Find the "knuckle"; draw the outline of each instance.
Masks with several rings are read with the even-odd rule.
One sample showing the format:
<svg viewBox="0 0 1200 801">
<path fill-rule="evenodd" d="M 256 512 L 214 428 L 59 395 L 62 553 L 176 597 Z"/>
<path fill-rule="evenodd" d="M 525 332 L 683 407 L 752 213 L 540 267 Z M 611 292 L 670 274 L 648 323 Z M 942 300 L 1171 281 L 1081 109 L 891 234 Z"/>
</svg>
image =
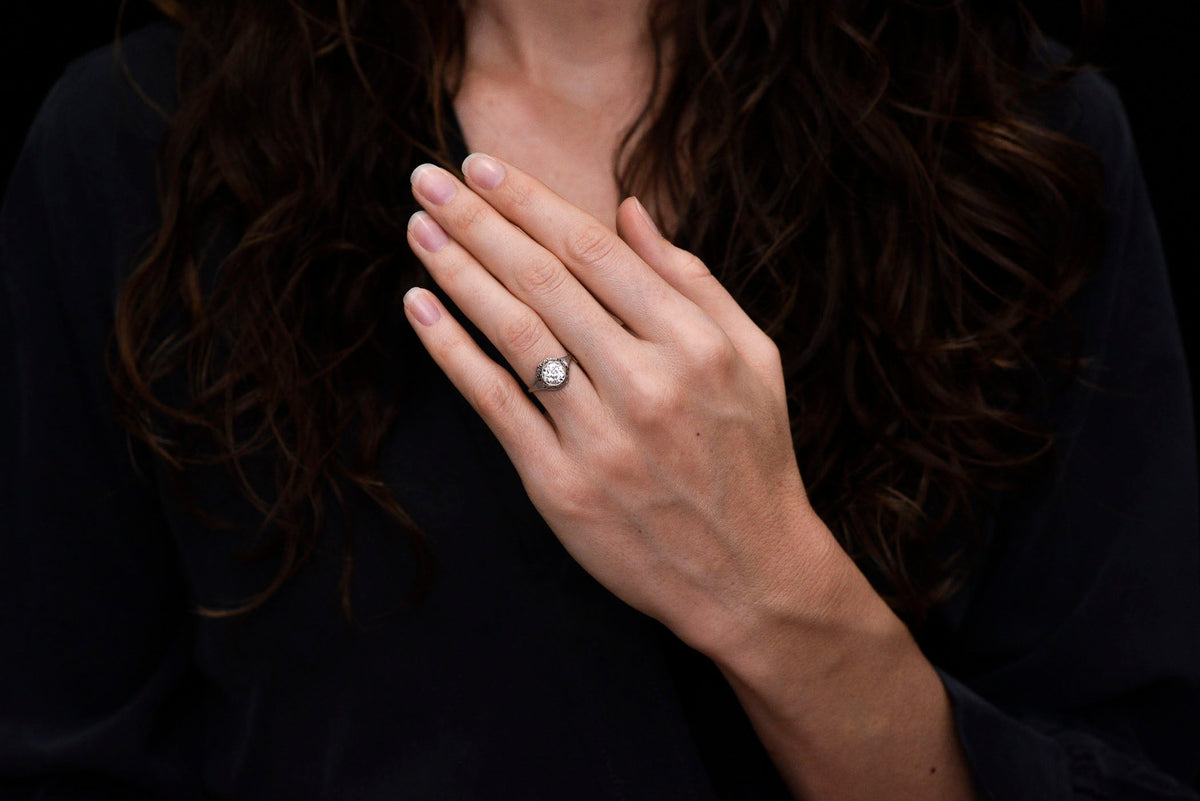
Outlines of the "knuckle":
<svg viewBox="0 0 1200 801">
<path fill-rule="evenodd" d="M 596 490 L 585 483 L 577 480 L 563 481 L 558 497 L 561 505 L 566 513 L 577 519 L 583 518 L 594 512 L 596 505 Z"/>
<path fill-rule="evenodd" d="M 604 478 L 604 485 L 611 487 L 622 487 L 638 480 L 643 468 L 642 460 L 640 456 L 643 450 L 627 440 L 623 439 L 602 451 L 596 458 L 595 470 Z"/>
<path fill-rule="evenodd" d="M 782 369 L 782 356 L 778 344 L 770 337 L 764 333 L 762 334 L 760 344 L 758 350 L 759 355 L 758 357 L 763 365 L 771 369 Z"/>
<path fill-rule="evenodd" d="M 580 475 L 578 470 L 568 468 L 548 471 L 542 483 L 545 504 L 554 506 L 560 516 L 575 520 L 586 518 L 596 510 L 597 491 L 593 484 Z"/>
<path fill-rule="evenodd" d="M 506 193 L 509 204 L 513 207 L 521 209 L 527 209 L 532 205 L 534 194 L 533 187 L 528 180 L 516 180 L 510 179 L 506 184 Z"/>
<path fill-rule="evenodd" d="M 744 352 L 744 358 L 747 364 L 759 375 L 772 378 L 781 377 L 783 372 L 783 363 L 781 351 L 775 341 L 761 329 L 748 339 Z"/>
<path fill-rule="evenodd" d="M 511 385 L 494 374 L 479 381 L 474 388 L 472 394 L 472 404 L 483 418 L 500 417 L 506 414 L 514 402 L 515 396 Z"/>
<path fill-rule="evenodd" d="M 564 267 L 551 257 L 546 257 L 532 260 L 523 265 L 516 273 L 520 288 L 528 293 L 536 295 L 546 295 L 555 293 L 564 283 L 567 273 Z"/>
<path fill-rule="evenodd" d="M 685 344 L 686 363 L 690 373 L 709 376 L 727 374 L 737 363 L 737 353 L 731 341 L 723 334 L 712 333 L 694 337 Z"/>
<path fill-rule="evenodd" d="M 514 355 L 521 356 L 533 351 L 539 346 L 543 338 L 543 327 L 541 321 L 530 314 L 522 313 L 504 323 L 502 335 L 503 341 Z"/>
<path fill-rule="evenodd" d="M 638 377 L 631 379 L 628 387 L 629 413 L 632 419 L 641 427 L 651 427 L 674 417 L 681 410 L 680 395 L 671 384 L 649 378 Z"/>
<path fill-rule="evenodd" d="M 616 247 L 615 236 L 600 224 L 589 223 L 572 232 L 565 240 L 564 249 L 570 263 L 586 266 L 596 266 L 609 259 Z"/>
<path fill-rule="evenodd" d="M 699 281 L 716 280 L 712 273 L 700 258 L 691 253 L 687 253 L 679 270 L 679 274 L 687 281 Z"/>
<path fill-rule="evenodd" d="M 479 202 L 470 202 L 465 204 L 457 210 L 454 217 L 455 227 L 461 230 L 467 230 L 477 226 L 485 220 L 489 212 L 489 207 Z"/>
</svg>

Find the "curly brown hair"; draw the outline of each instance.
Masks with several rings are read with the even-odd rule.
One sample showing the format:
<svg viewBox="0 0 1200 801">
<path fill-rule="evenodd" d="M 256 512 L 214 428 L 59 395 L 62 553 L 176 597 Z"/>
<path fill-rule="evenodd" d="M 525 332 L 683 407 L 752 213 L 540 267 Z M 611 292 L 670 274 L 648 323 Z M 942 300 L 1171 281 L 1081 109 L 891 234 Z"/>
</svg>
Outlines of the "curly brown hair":
<svg viewBox="0 0 1200 801">
<path fill-rule="evenodd" d="M 899 614 L 914 624 L 970 570 L 976 536 L 948 548 L 943 535 L 1044 461 L 1054 436 L 1038 426 L 1029 373 L 1037 364 L 1073 365 L 1072 353 L 1043 353 L 1044 335 L 1097 260 L 1102 220 L 1099 159 L 1046 122 L 1038 101 L 1079 69 L 1100 25 L 1101 2 L 1082 0 L 1082 42 L 1069 64 L 1052 63 L 1033 20 L 1019 2 L 946 0 L 701 1 L 657 6 L 650 21 L 658 43 L 672 42 L 671 69 L 660 52 L 653 94 L 612 165 L 620 188 L 671 210 L 675 242 L 702 257 L 782 350 L 796 452 L 812 504 Z M 462 5 L 352 0 L 160 0 L 158 5 L 182 25 L 177 76 L 179 99 L 159 156 L 161 229 L 120 293 L 111 366 L 120 409 L 128 428 L 178 473 L 198 464 L 225 465 L 279 547 L 276 580 L 232 614 L 259 606 L 302 565 L 318 541 L 328 506 L 359 490 L 385 510 L 410 539 L 421 566 L 409 597 L 417 600 L 431 579 L 429 546 L 377 473 L 381 443 L 404 400 L 406 372 L 416 368 L 421 346 L 403 321 L 401 294 L 427 278 L 403 243 L 412 201 L 406 176 L 420 159 L 453 165 L 451 97 L 465 56 Z M 245 460 L 266 456 L 274 466 L 273 483 L 251 480 Z M 238 232 L 220 265 L 209 264 L 215 236 Z M 348 540 L 342 594 L 347 610 L 354 549 Z"/>
</svg>

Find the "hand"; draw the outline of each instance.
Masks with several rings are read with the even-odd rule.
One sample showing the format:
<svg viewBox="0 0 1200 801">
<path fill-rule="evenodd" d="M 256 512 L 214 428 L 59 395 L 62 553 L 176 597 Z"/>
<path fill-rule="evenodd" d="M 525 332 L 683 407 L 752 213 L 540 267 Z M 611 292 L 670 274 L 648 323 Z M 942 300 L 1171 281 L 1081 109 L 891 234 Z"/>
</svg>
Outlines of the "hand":
<svg viewBox="0 0 1200 801">
<path fill-rule="evenodd" d="M 668 625 L 679 637 L 707 653 L 733 647 L 758 617 L 775 608 L 796 609 L 796 594 L 819 583 L 814 577 L 843 554 L 807 502 L 791 441 L 779 351 L 696 257 L 662 239 L 636 199 L 620 205 L 616 233 L 512 166 L 478 154 L 464 162 L 469 188 L 440 168 L 425 164 L 413 173 L 414 194 L 425 209 L 409 222 L 409 244 L 439 285 L 529 384 L 543 359 L 573 354 L 568 383 L 560 389 L 531 395 L 511 374 L 487 356 L 430 292 L 414 288 L 406 297 L 406 313 L 427 350 L 494 432 L 518 471 L 531 500 L 574 559 L 621 599 Z"/>
<path fill-rule="evenodd" d="M 571 353 L 578 360 L 561 390 L 538 392 L 539 406 L 509 372 L 491 360 L 430 292 L 414 288 L 405 298 L 406 313 L 428 351 L 495 433 L 521 476 L 532 501 L 575 560 L 619 597 L 669 626 L 681 639 L 711 657 L 729 680 L 772 759 L 798 798 L 971 799 L 971 782 L 942 683 L 904 627 L 856 569 L 808 504 L 792 448 L 779 353 L 698 259 L 661 239 L 635 199 L 618 209 L 617 234 L 508 164 L 474 155 L 464 165 L 470 189 L 432 165 L 414 171 L 414 192 L 425 209 L 409 222 L 409 243 L 441 287 L 529 383 L 542 359 Z"/>
</svg>

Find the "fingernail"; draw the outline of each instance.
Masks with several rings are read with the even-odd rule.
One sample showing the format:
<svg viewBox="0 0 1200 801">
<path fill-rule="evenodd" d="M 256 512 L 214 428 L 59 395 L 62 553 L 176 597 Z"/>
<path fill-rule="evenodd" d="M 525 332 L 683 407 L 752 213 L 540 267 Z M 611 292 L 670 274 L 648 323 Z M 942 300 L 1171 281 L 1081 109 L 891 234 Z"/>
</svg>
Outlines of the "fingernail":
<svg viewBox="0 0 1200 801">
<path fill-rule="evenodd" d="M 448 201 L 456 193 L 456 185 L 449 175 L 445 171 L 430 164 L 422 164 L 415 169 L 411 177 L 412 184 L 421 195 L 436 205 L 441 205 Z"/>
<path fill-rule="evenodd" d="M 635 196 L 634 200 L 637 208 L 641 215 L 655 235 L 661 236 L 660 232 L 651 216 L 639 200 Z"/>
<path fill-rule="evenodd" d="M 494 159 L 481 153 L 475 153 L 468 156 L 463 163 L 464 174 L 468 176 L 473 184 L 485 190 L 495 189 L 503 180 L 505 176 L 504 167 Z"/>
<path fill-rule="evenodd" d="M 418 211 L 410 218 L 408 229 L 419 245 L 429 253 L 435 253 L 449 242 L 449 237 L 437 222 L 424 211 Z"/>
<path fill-rule="evenodd" d="M 408 290 L 404 297 L 404 304 L 413 318 L 425 326 L 431 326 L 440 319 L 440 311 L 434 303 L 428 291 L 415 287 Z"/>
</svg>

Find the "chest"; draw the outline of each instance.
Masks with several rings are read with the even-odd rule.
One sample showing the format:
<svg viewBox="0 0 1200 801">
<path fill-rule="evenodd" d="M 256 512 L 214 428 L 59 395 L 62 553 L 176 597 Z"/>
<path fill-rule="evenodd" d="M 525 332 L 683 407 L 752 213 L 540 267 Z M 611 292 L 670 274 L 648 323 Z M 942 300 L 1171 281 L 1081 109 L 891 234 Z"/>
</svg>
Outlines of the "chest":
<svg viewBox="0 0 1200 801">
<path fill-rule="evenodd" d="M 525 88 L 478 80 L 465 81 L 453 104 L 468 150 L 472 152 L 484 152 L 500 157 L 536 177 L 564 198 L 595 216 L 610 227 L 615 227 L 616 210 L 622 198 L 615 175 L 615 162 L 626 131 L 637 117 L 635 97 L 619 99 L 605 108 L 584 107 Z"/>
</svg>

